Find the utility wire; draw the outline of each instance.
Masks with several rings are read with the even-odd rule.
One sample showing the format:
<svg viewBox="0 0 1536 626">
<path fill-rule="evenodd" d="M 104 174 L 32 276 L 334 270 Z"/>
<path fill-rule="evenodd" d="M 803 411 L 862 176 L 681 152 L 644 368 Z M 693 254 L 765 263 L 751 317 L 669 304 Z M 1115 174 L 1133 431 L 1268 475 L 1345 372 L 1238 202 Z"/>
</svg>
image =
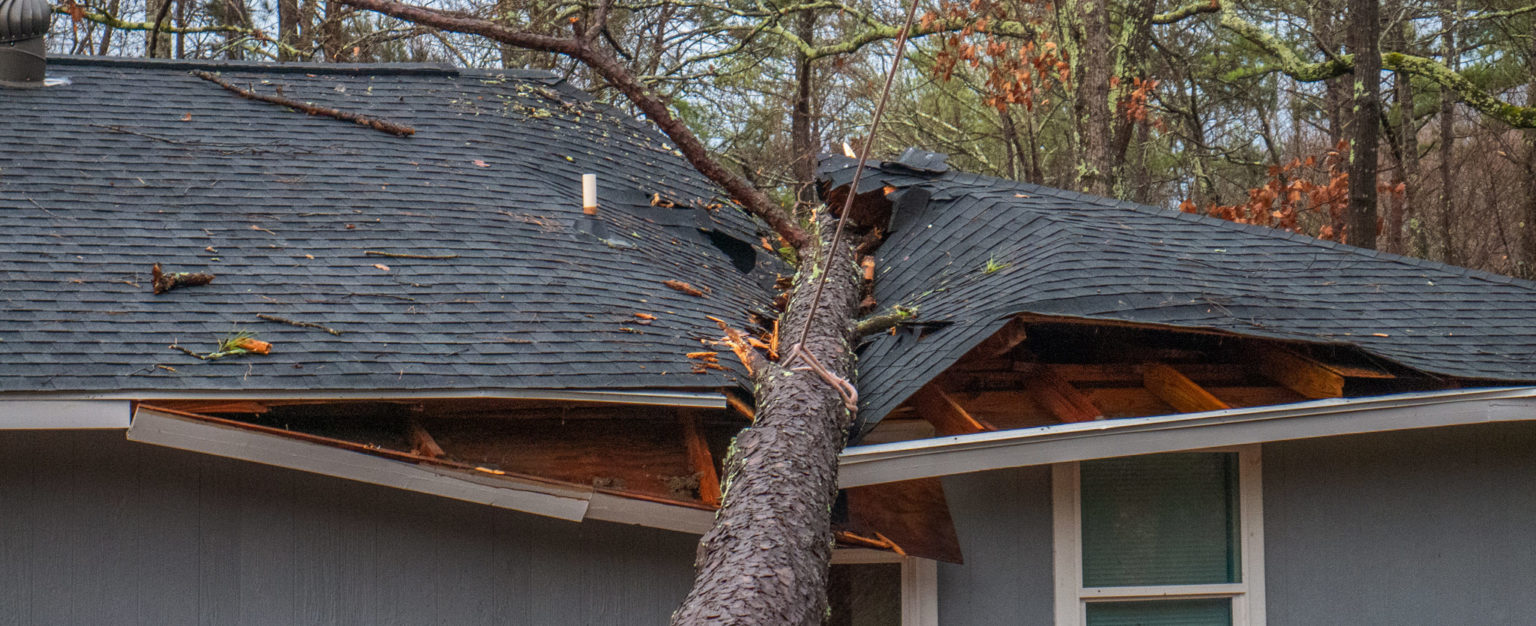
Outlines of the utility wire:
<svg viewBox="0 0 1536 626">
<path fill-rule="evenodd" d="M 870 150 L 874 142 L 894 80 L 904 55 L 904 50 L 919 0 L 911 0 L 903 26 L 897 37 L 895 54 L 874 113 L 868 136 L 860 151 L 853 178 L 849 186 L 843 209 L 819 274 L 817 286 L 794 348 L 796 354 L 814 363 L 814 357 L 800 349 L 807 337 L 825 287 L 828 267 L 824 264 L 830 263 L 840 241 L 860 183 Z M 829 380 L 835 387 L 837 382 Z"/>
</svg>

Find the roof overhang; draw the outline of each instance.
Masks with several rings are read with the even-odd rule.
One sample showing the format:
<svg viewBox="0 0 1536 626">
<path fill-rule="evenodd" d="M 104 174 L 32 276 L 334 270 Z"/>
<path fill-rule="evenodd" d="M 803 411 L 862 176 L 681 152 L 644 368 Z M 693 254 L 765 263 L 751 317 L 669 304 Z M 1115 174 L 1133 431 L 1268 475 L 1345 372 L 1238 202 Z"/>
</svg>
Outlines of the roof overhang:
<svg viewBox="0 0 1536 626">
<path fill-rule="evenodd" d="M 1289 440 L 1484 423 L 1536 420 L 1536 387 L 1500 388 L 1444 391 L 1325 400 L 1284 405 L 1149 417 L 1093 421 L 846 448 L 840 458 L 840 487 L 852 487 L 1016 467 Z"/>
<path fill-rule="evenodd" d="M 132 404 L 129 400 L 43 399 L 28 399 L 24 400 L 0 400 L 0 430 L 62 430 L 85 429 L 124 429 L 129 427 Z"/>
<path fill-rule="evenodd" d="M 715 391 L 533 389 L 485 389 L 407 390 L 378 389 L 374 390 L 290 390 L 248 391 L 233 390 L 137 391 L 25 392 L 0 395 L 0 404 L 37 401 L 57 402 L 62 401 L 247 400 L 252 401 L 365 401 L 467 399 L 562 401 L 721 409 L 728 407 L 725 394 Z"/>
<path fill-rule="evenodd" d="M 533 481 L 419 463 L 410 463 L 294 438 L 140 406 L 127 433 L 127 440 L 257 463 L 477 503 L 570 521 L 601 520 L 700 534 L 712 524 L 713 511 L 627 498 L 565 483 Z"/>
</svg>

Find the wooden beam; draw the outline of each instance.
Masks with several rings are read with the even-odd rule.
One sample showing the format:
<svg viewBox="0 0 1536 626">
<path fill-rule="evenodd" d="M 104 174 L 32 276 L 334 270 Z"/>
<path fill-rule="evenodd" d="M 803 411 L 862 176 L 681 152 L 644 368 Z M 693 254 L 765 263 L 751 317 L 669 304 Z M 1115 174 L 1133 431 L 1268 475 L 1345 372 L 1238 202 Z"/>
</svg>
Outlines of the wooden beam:
<svg viewBox="0 0 1536 626">
<path fill-rule="evenodd" d="M 935 426 L 935 436 L 946 436 L 973 433 L 996 430 L 992 426 L 973 417 L 957 402 L 933 381 L 915 393 L 911 401 L 918 414 Z"/>
<path fill-rule="evenodd" d="M 719 506 L 721 498 L 721 491 L 718 473 L 708 446 L 707 441 L 703 434 L 698 416 L 692 412 L 684 410 L 680 412 L 689 461 L 699 477 L 699 493 L 701 501 L 712 506 Z"/>
<path fill-rule="evenodd" d="M 1340 374 L 1322 363 L 1287 349 L 1275 347 L 1264 347 L 1255 352 L 1255 367 L 1260 373 L 1305 397 L 1315 399 L 1336 398 L 1343 396 L 1344 377 Z"/>
<path fill-rule="evenodd" d="M 1154 394 L 1180 412 L 1195 412 L 1230 409 L 1230 405 L 1216 397 L 1175 368 L 1159 363 L 1151 363 L 1144 366 L 1143 385 Z"/>
<path fill-rule="evenodd" d="M 753 407 L 740 397 L 733 392 L 727 391 L 724 395 L 728 406 L 751 421 L 755 421 L 755 411 Z"/>
<path fill-rule="evenodd" d="M 1027 337 L 1026 332 L 1027 324 L 1020 318 L 1016 317 L 1011 319 L 998 331 L 980 343 L 968 353 L 971 357 L 984 359 L 998 357 L 1007 353 L 1024 341 Z"/>
<path fill-rule="evenodd" d="M 408 437 L 412 446 L 412 453 L 435 459 L 442 458 L 447 454 L 424 427 L 420 419 L 413 415 L 408 418 L 407 423 Z"/>
<path fill-rule="evenodd" d="M 866 538 L 870 537 L 887 544 L 889 549 L 903 555 L 908 555 L 954 563 L 962 563 L 961 547 L 940 479 L 934 478 L 916 480 L 851 488 L 846 491 L 848 517 L 847 530 Z"/>
<path fill-rule="evenodd" d="M 1089 421 L 1103 419 L 1104 415 L 1090 400 L 1050 366 L 1042 364 L 1035 368 L 1025 383 L 1026 390 L 1030 392 L 1039 404 L 1061 422 L 1066 423 Z"/>
</svg>

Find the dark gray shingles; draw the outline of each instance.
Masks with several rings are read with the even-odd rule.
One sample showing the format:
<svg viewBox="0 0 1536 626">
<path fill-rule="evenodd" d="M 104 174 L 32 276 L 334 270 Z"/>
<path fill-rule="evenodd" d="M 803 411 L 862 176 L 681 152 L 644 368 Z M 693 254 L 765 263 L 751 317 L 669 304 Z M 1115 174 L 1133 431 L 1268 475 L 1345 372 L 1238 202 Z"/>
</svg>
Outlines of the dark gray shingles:
<svg viewBox="0 0 1536 626">
<path fill-rule="evenodd" d="M 948 323 L 917 340 L 914 333 L 876 336 L 862 348 L 860 366 L 861 418 L 867 429 L 997 328 L 1007 316 L 1024 312 L 1212 329 L 1255 337 L 1350 345 L 1421 371 L 1472 378 L 1515 381 L 1536 381 L 1536 283 L 1425 261 L 1382 254 L 1258 227 L 993 178 L 953 172 L 918 177 L 905 167 L 876 165 L 867 178 L 900 189 L 919 188 L 933 197 L 906 228 L 893 232 L 879 252 L 881 268 L 875 294 L 881 305 L 917 305 L 921 319 Z M 851 161 L 835 157 L 823 162 L 822 178 L 835 186 L 851 179 Z M 1008 267 L 989 274 L 983 270 L 989 259 Z"/>
<path fill-rule="evenodd" d="M 746 215 L 718 202 L 716 189 L 688 166 L 660 134 L 615 110 L 594 104 L 553 77 L 531 72 L 464 72 L 430 67 L 213 64 L 54 58 L 49 72 L 71 78 L 71 86 L 8 92 L 0 130 L 19 140 L 0 146 L 0 275 L 8 279 L 0 295 L 0 391 L 411 389 L 456 388 L 711 388 L 737 384 L 738 371 L 694 373 L 685 355 L 719 333 L 707 315 L 743 323 L 748 311 L 767 307 L 776 261 L 755 251 L 751 273 L 737 271 L 728 255 L 649 199 L 655 194 L 708 208 L 712 228 L 753 248 L 758 229 Z M 187 74 L 194 67 L 220 72 L 235 84 L 412 125 L 419 132 L 408 139 L 244 99 Z M 173 342 L 204 352 L 235 327 L 251 330 L 274 343 L 271 355 L 204 363 L 166 348 Z M 603 210 L 612 237 L 635 245 L 617 249 L 580 230 L 579 179 L 587 171 L 600 174 Z M 173 271 L 211 271 L 219 276 L 212 285 L 151 296 L 148 266 L 156 261 Z M 336 327 L 342 336 L 256 319 L 269 314 Z M 709 289 L 708 298 L 689 297 L 660 285 L 671 278 Z M 368 256 L 365 251 L 458 256 L 439 260 Z M 639 311 L 663 318 L 647 326 L 632 315 Z"/>
</svg>

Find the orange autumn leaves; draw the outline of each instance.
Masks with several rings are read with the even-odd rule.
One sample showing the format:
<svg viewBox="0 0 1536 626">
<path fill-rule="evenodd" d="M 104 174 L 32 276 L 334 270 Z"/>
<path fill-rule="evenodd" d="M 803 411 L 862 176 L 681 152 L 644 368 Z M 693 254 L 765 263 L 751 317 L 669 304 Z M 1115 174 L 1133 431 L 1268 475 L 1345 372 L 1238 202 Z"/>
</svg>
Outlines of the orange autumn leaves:
<svg viewBox="0 0 1536 626">
<path fill-rule="evenodd" d="M 1236 204 L 1207 206 L 1203 210 L 1193 201 L 1187 198 L 1178 206 L 1183 212 L 1202 213 L 1237 223 L 1252 224 L 1315 236 L 1320 239 L 1347 243 L 1344 222 L 1349 200 L 1348 143 L 1342 141 L 1320 159 L 1315 155 L 1268 168 L 1269 179 L 1263 185 L 1248 190 L 1248 200 Z M 1378 190 L 1384 197 L 1405 193 L 1405 183 L 1398 182 L 1378 184 Z"/>
</svg>

